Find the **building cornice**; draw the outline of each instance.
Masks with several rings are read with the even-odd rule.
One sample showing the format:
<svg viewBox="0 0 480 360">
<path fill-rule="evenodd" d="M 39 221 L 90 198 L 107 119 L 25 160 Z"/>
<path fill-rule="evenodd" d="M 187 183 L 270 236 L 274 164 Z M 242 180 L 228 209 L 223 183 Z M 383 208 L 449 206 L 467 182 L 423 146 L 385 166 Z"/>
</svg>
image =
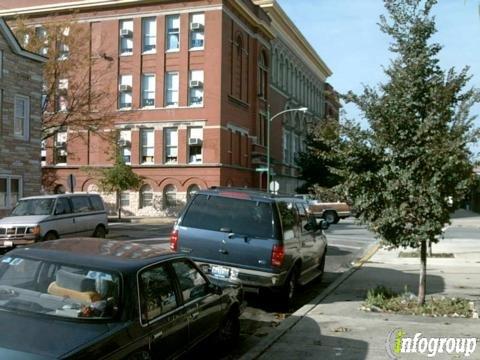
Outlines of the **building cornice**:
<svg viewBox="0 0 480 360">
<path fill-rule="evenodd" d="M 33 53 L 26 50 L 21 47 L 17 39 L 9 27 L 6 23 L 3 18 L 0 17 L 0 33 L 6 40 L 12 51 L 18 55 L 31 60 L 43 63 L 47 61 L 46 57 Z"/>
<path fill-rule="evenodd" d="M 229 2 L 233 9 L 240 13 L 246 20 L 249 25 L 261 31 L 265 35 L 268 40 L 271 40 L 275 38 L 275 35 L 269 23 L 257 17 L 242 1 L 234 1 Z"/>
<path fill-rule="evenodd" d="M 323 79 L 332 75 L 332 71 L 321 58 L 306 39 L 297 27 L 281 7 L 276 0 L 252 0 L 255 4 L 263 8 L 269 15 L 272 19 L 272 27 L 279 32 L 279 34 L 283 41 L 295 50 L 297 48 L 316 69 L 313 69 L 315 73 L 321 71 Z"/>
</svg>

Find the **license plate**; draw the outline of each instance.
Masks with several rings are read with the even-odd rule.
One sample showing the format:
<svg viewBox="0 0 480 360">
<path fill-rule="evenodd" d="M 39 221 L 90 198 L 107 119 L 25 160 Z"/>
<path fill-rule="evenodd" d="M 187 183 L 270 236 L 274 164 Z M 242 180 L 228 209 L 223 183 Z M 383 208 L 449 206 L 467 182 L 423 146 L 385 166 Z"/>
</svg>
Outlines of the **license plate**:
<svg viewBox="0 0 480 360">
<path fill-rule="evenodd" d="M 13 241 L 4 241 L 3 244 L 5 247 L 12 247 L 13 245 Z"/>
<path fill-rule="evenodd" d="M 214 276 L 219 277 L 226 278 L 230 277 L 230 269 L 222 266 L 212 266 L 211 269 L 211 274 Z"/>
</svg>

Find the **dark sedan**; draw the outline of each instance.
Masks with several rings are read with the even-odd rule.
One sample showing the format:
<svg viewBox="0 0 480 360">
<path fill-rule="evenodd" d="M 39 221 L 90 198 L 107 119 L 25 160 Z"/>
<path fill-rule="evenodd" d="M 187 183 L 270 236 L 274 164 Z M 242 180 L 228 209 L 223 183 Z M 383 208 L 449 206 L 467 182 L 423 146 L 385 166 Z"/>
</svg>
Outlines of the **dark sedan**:
<svg viewBox="0 0 480 360">
<path fill-rule="evenodd" d="M 242 306 L 242 289 L 235 284 L 212 282 L 189 258 L 153 246 L 100 239 L 80 238 L 39 243 L 30 247 L 18 248 L 0 258 L 0 359 L 43 359 L 47 358 L 74 359 L 141 359 L 177 357 L 211 335 L 215 335 L 215 344 L 228 346 L 235 341 L 239 331 L 239 317 Z"/>
</svg>

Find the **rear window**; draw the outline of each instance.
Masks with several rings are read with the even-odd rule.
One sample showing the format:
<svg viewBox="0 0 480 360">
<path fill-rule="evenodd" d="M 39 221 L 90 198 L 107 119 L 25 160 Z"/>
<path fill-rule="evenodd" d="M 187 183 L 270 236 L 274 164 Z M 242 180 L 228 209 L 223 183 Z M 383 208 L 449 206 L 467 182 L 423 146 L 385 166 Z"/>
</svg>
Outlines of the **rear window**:
<svg viewBox="0 0 480 360">
<path fill-rule="evenodd" d="M 86 212 L 91 211 L 91 207 L 90 202 L 87 196 L 75 196 L 71 198 L 71 199 L 73 207 L 73 211 L 76 213 L 81 212 Z"/>
<path fill-rule="evenodd" d="M 101 211 L 104 210 L 104 206 L 101 198 L 99 197 L 101 196 L 90 196 L 90 200 L 93 207 L 93 210 L 97 211 Z"/>
<path fill-rule="evenodd" d="M 230 232 L 251 237 L 266 238 L 274 238 L 274 233 L 273 220 L 271 203 L 251 200 L 237 199 L 229 197 L 211 196 L 200 194 L 193 199 L 183 218 L 181 225 L 187 227 L 208 230 Z"/>
</svg>

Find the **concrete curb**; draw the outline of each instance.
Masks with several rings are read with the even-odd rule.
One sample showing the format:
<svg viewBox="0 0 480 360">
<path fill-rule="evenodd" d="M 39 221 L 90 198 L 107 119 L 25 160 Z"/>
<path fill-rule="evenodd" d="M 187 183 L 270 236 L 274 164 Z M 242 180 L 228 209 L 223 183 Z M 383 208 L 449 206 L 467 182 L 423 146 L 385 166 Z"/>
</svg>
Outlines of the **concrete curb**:
<svg viewBox="0 0 480 360">
<path fill-rule="evenodd" d="M 377 252 L 381 245 L 377 242 L 369 247 L 362 258 L 355 263 L 352 268 L 349 269 L 333 282 L 313 300 L 311 304 L 307 304 L 302 307 L 292 314 L 268 335 L 239 359 L 240 360 L 253 360 L 258 358 L 262 355 L 280 339 L 285 334 L 299 322 L 304 317 L 309 313 L 344 282 L 351 276 Z"/>
</svg>

